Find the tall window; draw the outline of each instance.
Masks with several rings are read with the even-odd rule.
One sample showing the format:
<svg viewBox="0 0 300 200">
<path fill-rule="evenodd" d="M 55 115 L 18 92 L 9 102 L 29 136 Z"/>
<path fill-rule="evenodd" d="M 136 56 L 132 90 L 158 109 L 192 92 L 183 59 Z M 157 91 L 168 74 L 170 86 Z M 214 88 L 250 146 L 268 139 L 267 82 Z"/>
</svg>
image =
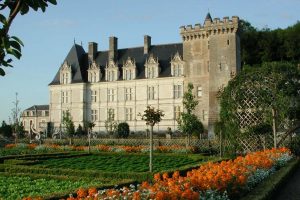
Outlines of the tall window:
<svg viewBox="0 0 300 200">
<path fill-rule="evenodd" d="M 128 80 L 132 80 L 133 78 L 133 70 L 129 69 L 124 70 L 125 72 L 125 79 Z"/>
<path fill-rule="evenodd" d="M 69 82 L 69 74 L 67 73 L 63 73 L 63 84 L 68 84 Z"/>
<path fill-rule="evenodd" d="M 68 103 L 69 101 L 67 100 L 69 100 L 68 96 L 68 92 L 67 91 L 63 91 L 62 94 L 61 98 L 62 96 L 62 103 Z"/>
<path fill-rule="evenodd" d="M 149 67 L 148 70 L 148 76 L 146 77 L 150 78 L 154 78 L 155 76 L 154 77 L 155 72 L 154 71 L 154 67 Z"/>
<path fill-rule="evenodd" d="M 202 112 L 203 116 L 203 121 L 206 121 L 208 118 L 208 114 L 207 110 L 203 110 Z"/>
<path fill-rule="evenodd" d="M 174 98 L 181 98 L 182 96 L 182 85 L 174 85 L 173 90 L 173 94 Z"/>
<path fill-rule="evenodd" d="M 132 88 L 125 88 L 125 101 L 131 101 L 132 99 Z"/>
<path fill-rule="evenodd" d="M 203 95 L 203 93 L 202 86 L 198 86 L 197 89 L 197 97 L 202 97 Z"/>
<path fill-rule="evenodd" d="M 91 90 L 91 98 L 92 102 L 97 102 L 97 91 L 95 90 Z"/>
<path fill-rule="evenodd" d="M 148 100 L 154 100 L 155 96 L 155 87 L 154 86 L 150 86 L 149 88 L 148 86 Z"/>
<path fill-rule="evenodd" d="M 111 102 L 115 101 L 116 100 L 116 96 L 115 89 L 108 89 L 108 101 Z"/>
<path fill-rule="evenodd" d="M 179 106 L 174 106 L 174 119 L 177 120 L 180 116 L 181 111 L 181 107 Z"/>
<path fill-rule="evenodd" d="M 108 110 L 108 114 L 107 118 L 111 120 L 115 120 L 115 109 L 111 108 L 109 109 Z"/>
<path fill-rule="evenodd" d="M 93 122 L 98 120 L 97 110 L 91 110 L 91 121 L 93 121 Z"/>
<path fill-rule="evenodd" d="M 134 119 L 133 118 L 132 108 L 125 108 L 125 117 L 126 121 L 130 121 Z"/>
<path fill-rule="evenodd" d="M 173 72 L 174 76 L 178 77 L 176 76 L 182 76 L 182 66 L 178 64 L 176 64 L 176 66 L 175 64 L 173 69 L 174 71 Z"/>
</svg>

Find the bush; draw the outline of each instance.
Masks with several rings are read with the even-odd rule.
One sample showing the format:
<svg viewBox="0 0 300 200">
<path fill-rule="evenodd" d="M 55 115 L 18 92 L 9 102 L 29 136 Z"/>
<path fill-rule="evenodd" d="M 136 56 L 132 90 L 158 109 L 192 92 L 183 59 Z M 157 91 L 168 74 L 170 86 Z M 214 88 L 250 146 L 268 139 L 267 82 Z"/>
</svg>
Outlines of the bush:
<svg viewBox="0 0 300 200">
<path fill-rule="evenodd" d="M 130 131 L 128 123 L 124 122 L 123 122 L 119 124 L 118 123 L 117 131 L 118 137 L 125 138 L 127 138 L 129 135 Z"/>
<path fill-rule="evenodd" d="M 297 137 L 293 137 L 292 140 L 289 145 L 289 148 L 293 154 L 299 156 L 300 154 L 300 136 L 295 136 Z"/>
</svg>

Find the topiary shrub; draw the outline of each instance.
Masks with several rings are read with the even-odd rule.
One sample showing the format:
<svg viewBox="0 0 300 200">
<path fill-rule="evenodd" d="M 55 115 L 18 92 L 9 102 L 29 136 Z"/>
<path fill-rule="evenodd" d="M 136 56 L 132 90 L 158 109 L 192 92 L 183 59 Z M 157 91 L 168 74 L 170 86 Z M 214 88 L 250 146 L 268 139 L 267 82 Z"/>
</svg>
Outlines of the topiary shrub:
<svg viewBox="0 0 300 200">
<path fill-rule="evenodd" d="M 127 122 L 121 122 L 123 123 L 119 123 L 117 127 L 117 131 L 116 131 L 118 135 L 118 137 L 125 138 L 127 138 L 129 135 L 130 131 L 129 126 Z"/>
</svg>

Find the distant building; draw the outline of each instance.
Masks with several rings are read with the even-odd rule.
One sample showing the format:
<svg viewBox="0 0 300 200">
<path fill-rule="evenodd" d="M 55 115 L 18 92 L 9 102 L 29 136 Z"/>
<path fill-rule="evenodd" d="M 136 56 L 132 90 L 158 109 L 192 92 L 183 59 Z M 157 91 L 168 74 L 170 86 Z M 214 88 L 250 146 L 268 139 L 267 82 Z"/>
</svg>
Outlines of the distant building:
<svg viewBox="0 0 300 200">
<path fill-rule="evenodd" d="M 21 116 L 22 123 L 24 127 L 25 131 L 29 132 L 31 125 L 36 131 L 40 132 L 42 131 L 43 133 L 47 127 L 47 122 L 49 122 L 49 105 L 36 105 L 24 110 Z"/>
<path fill-rule="evenodd" d="M 239 72 L 241 62 L 240 53 L 239 18 L 235 16 L 230 19 L 226 16 L 221 21 L 218 17 L 213 20 L 208 12 L 203 25 L 197 23 L 194 27 L 190 25 L 180 27 L 182 42 L 174 44 L 152 45 L 150 36 L 144 36 L 144 46 L 131 48 L 118 49 L 118 37 L 109 37 L 109 50 L 105 51 L 98 50 L 98 45 L 94 42 L 89 43 L 87 53 L 81 45 L 74 44 L 56 74 L 53 80 L 49 85 L 50 98 L 49 113 L 49 121 L 56 129 L 60 126 L 64 112 L 69 110 L 76 127 L 86 121 L 91 121 L 95 123 L 94 131 L 101 132 L 106 131 L 105 122 L 109 117 L 119 122 L 128 122 L 132 131 L 145 131 L 146 125 L 137 115 L 145 110 L 148 104 L 164 111 L 165 115 L 162 121 L 155 127 L 155 131 L 165 131 L 169 126 L 173 131 L 178 129 L 177 118 L 183 110 L 183 96 L 189 82 L 194 85 L 194 94 L 199 102 L 195 112 L 210 134 L 213 134 L 213 126 L 219 115 L 219 104 L 216 97 L 219 90 L 226 85 L 233 75 Z M 37 126 L 40 120 L 32 118 L 32 122 Z"/>
</svg>

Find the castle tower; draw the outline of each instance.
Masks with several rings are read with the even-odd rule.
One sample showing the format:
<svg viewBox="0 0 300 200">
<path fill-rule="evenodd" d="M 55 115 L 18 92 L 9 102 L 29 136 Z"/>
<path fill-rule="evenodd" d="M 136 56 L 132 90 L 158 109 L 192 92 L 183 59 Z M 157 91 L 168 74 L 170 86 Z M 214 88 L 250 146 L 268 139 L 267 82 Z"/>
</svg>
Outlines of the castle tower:
<svg viewBox="0 0 300 200">
<path fill-rule="evenodd" d="M 183 59 L 186 63 L 186 73 L 185 85 L 192 82 L 194 86 L 194 93 L 199 102 L 198 106 L 196 108 L 195 113 L 201 120 L 208 131 L 209 135 L 213 135 L 213 124 L 217 121 L 219 113 L 219 103 L 217 100 L 217 94 L 220 88 L 226 86 L 232 75 L 237 73 L 240 69 L 241 60 L 240 55 L 240 43 L 238 31 L 239 25 L 239 18 L 235 16 L 230 19 L 224 16 L 223 21 L 216 17 L 213 21 L 209 12 L 206 17 L 203 25 L 197 23 L 193 28 L 191 25 L 179 27 L 183 42 Z"/>
</svg>

